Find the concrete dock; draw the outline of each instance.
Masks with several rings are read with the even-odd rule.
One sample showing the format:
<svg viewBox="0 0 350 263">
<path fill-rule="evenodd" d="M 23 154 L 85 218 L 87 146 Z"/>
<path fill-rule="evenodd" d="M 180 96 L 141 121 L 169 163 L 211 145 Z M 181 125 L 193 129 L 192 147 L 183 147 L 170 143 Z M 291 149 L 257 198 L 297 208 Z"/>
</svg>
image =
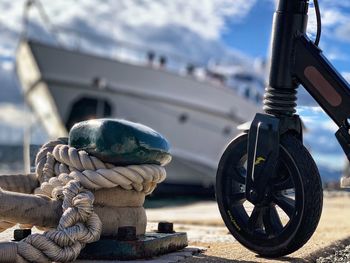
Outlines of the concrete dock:
<svg viewBox="0 0 350 263">
<path fill-rule="evenodd" d="M 288 256 L 278 259 L 272 259 L 260 258 L 239 244 L 229 233 L 224 225 L 220 215 L 215 201 L 196 201 L 188 203 L 176 205 L 171 207 L 166 206 L 159 208 L 147 208 L 148 226 L 149 231 L 156 229 L 158 221 L 168 221 L 173 222 L 176 231 L 186 231 L 188 235 L 190 246 L 201 248 L 205 248 L 205 252 L 192 254 L 197 250 L 188 250 L 183 253 L 152 259 L 150 262 L 211 262 L 313 262 L 318 258 L 330 255 L 350 244 L 350 194 L 346 192 L 325 192 L 324 205 L 321 220 L 316 232 L 307 244 L 302 248 L 296 252 Z M 13 229 L 10 229 L 0 234 L 0 241 L 8 241 L 12 239 Z"/>
</svg>

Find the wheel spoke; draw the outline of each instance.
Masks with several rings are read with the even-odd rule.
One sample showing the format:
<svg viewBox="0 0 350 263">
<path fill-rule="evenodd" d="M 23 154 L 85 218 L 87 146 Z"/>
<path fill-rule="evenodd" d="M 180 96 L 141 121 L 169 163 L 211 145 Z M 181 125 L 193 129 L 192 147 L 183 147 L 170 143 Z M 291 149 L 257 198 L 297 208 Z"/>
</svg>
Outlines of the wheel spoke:
<svg viewBox="0 0 350 263">
<path fill-rule="evenodd" d="M 264 209 L 263 218 L 263 222 L 265 229 L 266 234 L 269 236 L 274 236 L 281 232 L 283 228 L 283 226 L 277 211 L 275 207 L 274 206 L 270 206 L 270 207 Z"/>
<path fill-rule="evenodd" d="M 230 202 L 231 200 L 234 203 L 243 203 L 246 199 L 246 197 L 245 192 L 238 192 L 240 193 L 236 193 L 229 195 Z"/>
<path fill-rule="evenodd" d="M 248 220 L 248 227 L 252 230 L 256 229 L 257 228 L 262 228 L 262 209 L 258 207 L 255 206 Z"/>
<path fill-rule="evenodd" d="M 274 186 L 274 190 L 277 191 L 281 191 L 294 188 L 294 184 L 292 179 L 293 178 L 289 177 L 283 181 L 278 183 Z"/>
<path fill-rule="evenodd" d="M 279 215 L 275 206 L 271 206 L 273 207 L 270 207 L 270 216 L 272 225 L 276 232 L 277 233 L 281 232 L 283 229 L 283 225 L 281 221 L 280 215 Z"/>
<path fill-rule="evenodd" d="M 292 199 L 288 197 L 281 195 L 279 196 L 275 196 L 275 202 L 288 216 L 290 218 L 293 216 L 294 212 L 295 204 L 295 200 Z"/>
<path fill-rule="evenodd" d="M 274 230 L 272 225 L 271 222 L 270 214 L 270 210 L 269 208 L 265 208 L 263 214 L 263 222 L 265 229 L 266 234 L 269 236 L 273 235 L 275 234 L 275 230 Z"/>
</svg>

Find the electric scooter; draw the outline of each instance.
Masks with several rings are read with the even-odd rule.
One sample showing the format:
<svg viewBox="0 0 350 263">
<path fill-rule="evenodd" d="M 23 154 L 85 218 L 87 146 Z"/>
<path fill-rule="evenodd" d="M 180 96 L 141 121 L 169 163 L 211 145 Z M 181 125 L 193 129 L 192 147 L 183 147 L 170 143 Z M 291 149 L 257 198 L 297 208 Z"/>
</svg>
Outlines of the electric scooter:
<svg viewBox="0 0 350 263">
<path fill-rule="evenodd" d="M 264 114 L 257 113 L 249 129 L 231 141 L 224 152 L 218 166 L 216 181 L 216 196 L 221 216 L 232 235 L 243 245 L 259 255 L 267 257 L 280 257 L 291 253 L 302 247 L 310 238 L 316 229 L 321 215 L 323 199 L 322 184 L 317 167 L 312 157 L 303 144 L 302 124 L 300 118 L 296 113 L 297 99 L 297 89 L 300 84 L 307 90 L 322 108 L 337 125 L 339 129 L 335 134 L 347 157 L 350 161 L 350 86 L 325 57 L 318 45 L 321 33 L 321 19 L 318 1 L 314 0 L 317 20 L 317 32 L 315 41 L 310 40 L 306 34 L 309 0 L 279 0 L 274 17 L 272 29 L 269 78 L 264 97 Z M 349 180 L 343 177 L 342 186 L 349 186 Z"/>
</svg>

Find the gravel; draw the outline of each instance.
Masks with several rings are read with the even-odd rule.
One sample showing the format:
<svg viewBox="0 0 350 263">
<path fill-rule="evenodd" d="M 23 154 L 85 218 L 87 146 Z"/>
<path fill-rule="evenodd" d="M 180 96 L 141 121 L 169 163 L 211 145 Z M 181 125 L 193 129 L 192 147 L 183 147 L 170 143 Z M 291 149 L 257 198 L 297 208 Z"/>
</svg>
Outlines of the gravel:
<svg viewBox="0 0 350 263">
<path fill-rule="evenodd" d="M 350 262 L 350 244 L 343 249 L 336 251 L 335 254 L 326 257 L 322 257 L 316 260 L 316 263 L 325 263 L 344 262 Z"/>
</svg>

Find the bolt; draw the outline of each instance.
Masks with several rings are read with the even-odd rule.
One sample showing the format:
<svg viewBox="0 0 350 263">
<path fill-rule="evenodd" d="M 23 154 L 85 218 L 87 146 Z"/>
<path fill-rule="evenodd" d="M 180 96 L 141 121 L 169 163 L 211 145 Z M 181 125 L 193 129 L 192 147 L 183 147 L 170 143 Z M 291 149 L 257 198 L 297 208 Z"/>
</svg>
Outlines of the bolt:
<svg viewBox="0 0 350 263">
<path fill-rule="evenodd" d="M 31 235 L 31 229 L 15 229 L 14 232 L 14 240 L 16 241 L 20 241 L 30 235 Z"/>
<path fill-rule="evenodd" d="M 137 239 L 136 234 L 136 227 L 134 226 L 123 226 L 118 228 L 117 239 L 120 241 L 133 241 Z"/>
<path fill-rule="evenodd" d="M 159 222 L 158 225 L 158 233 L 173 233 L 175 232 L 173 228 L 173 223 L 169 222 Z"/>
<path fill-rule="evenodd" d="M 250 189 L 250 193 L 249 191 L 251 201 L 254 203 L 258 201 L 257 198 L 258 200 L 258 195 L 256 191 L 252 189 L 251 191 Z"/>
</svg>

